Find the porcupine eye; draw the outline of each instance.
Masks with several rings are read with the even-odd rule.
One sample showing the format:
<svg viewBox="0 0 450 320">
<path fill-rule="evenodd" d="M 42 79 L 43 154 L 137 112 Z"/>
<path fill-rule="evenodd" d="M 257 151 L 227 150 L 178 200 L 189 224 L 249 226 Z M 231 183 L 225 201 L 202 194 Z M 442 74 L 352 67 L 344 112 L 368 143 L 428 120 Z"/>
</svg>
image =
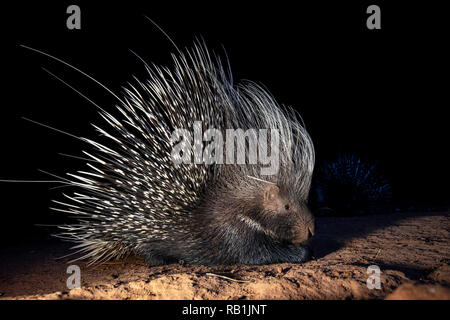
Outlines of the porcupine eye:
<svg viewBox="0 0 450 320">
<path fill-rule="evenodd" d="M 289 210 L 289 205 L 287 203 L 285 206 L 285 210 Z"/>
</svg>

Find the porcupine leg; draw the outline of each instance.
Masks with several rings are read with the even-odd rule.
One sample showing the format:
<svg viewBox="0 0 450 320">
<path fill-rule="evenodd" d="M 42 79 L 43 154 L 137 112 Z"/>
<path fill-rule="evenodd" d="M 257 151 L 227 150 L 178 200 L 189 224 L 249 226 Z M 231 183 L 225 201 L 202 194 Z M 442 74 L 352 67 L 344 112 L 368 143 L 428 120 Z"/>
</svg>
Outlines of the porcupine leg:
<svg viewBox="0 0 450 320">
<path fill-rule="evenodd" d="M 312 256 L 313 252 L 311 247 L 307 246 L 300 246 L 288 245 L 290 246 L 280 248 L 274 252 L 274 262 L 283 262 L 298 263 L 302 263 L 310 260 Z"/>
<path fill-rule="evenodd" d="M 150 245 L 146 245 L 140 249 L 140 253 L 141 255 L 147 263 L 153 266 L 169 264 L 178 262 L 178 259 L 175 258 L 165 253 L 161 250 L 156 249 Z"/>
</svg>

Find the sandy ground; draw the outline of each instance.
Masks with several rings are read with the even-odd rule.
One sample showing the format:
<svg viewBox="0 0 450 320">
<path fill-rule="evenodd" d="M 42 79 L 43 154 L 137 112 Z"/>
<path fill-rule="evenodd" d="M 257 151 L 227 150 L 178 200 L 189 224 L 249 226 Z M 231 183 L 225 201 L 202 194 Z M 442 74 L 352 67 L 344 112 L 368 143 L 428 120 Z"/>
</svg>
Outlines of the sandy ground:
<svg viewBox="0 0 450 320">
<path fill-rule="evenodd" d="M 315 259 L 303 264 L 281 264 L 258 266 L 190 266 L 178 264 L 154 267 L 146 265 L 144 261 L 134 257 L 89 268 L 83 263 L 77 262 L 81 269 L 81 289 L 66 289 L 68 260 L 54 260 L 68 252 L 66 244 L 44 243 L 3 250 L 0 255 L 0 299 L 385 299 L 450 299 L 450 212 L 415 212 L 385 214 L 362 217 L 336 218 L 317 218 L 317 233 L 312 243 Z M 368 275 L 367 267 L 371 265 L 378 265 L 381 270 L 381 289 L 368 289 L 366 283 Z"/>
</svg>

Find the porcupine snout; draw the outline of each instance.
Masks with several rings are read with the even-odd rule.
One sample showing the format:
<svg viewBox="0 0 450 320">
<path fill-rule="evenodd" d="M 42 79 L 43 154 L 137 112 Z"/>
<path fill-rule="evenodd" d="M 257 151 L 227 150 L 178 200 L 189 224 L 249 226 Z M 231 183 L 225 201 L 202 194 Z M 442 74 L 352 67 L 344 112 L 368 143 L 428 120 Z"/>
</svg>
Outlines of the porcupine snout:
<svg viewBox="0 0 450 320">
<path fill-rule="evenodd" d="M 280 188 L 274 185 L 270 185 L 264 189 L 264 194 L 262 204 L 264 221 L 264 226 L 273 227 L 277 238 L 287 245 L 292 244 L 296 246 L 300 246 L 307 243 L 310 238 L 315 234 L 315 226 L 314 217 L 304 202 L 297 199 L 296 196 L 291 194 L 286 187 Z"/>
<path fill-rule="evenodd" d="M 291 228 L 290 242 L 296 246 L 306 244 L 310 238 L 315 235 L 315 223 L 313 215 L 308 210 L 303 211 L 298 219 L 298 222 Z"/>
</svg>

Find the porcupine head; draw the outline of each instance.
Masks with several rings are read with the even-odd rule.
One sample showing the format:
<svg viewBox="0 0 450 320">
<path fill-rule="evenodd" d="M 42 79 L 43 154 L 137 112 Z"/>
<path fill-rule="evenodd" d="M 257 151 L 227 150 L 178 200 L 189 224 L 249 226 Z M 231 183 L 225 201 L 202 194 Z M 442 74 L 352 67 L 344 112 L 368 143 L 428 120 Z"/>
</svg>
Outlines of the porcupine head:
<svg viewBox="0 0 450 320">
<path fill-rule="evenodd" d="M 314 218 L 306 206 L 314 163 L 314 151 L 312 142 L 299 117 L 291 108 L 280 106 L 264 88 L 249 81 L 234 85 L 230 72 L 217 57 L 212 58 L 203 43 L 196 43 L 193 48 L 172 56 L 174 61 L 173 69 L 146 65 L 149 77 L 146 81 L 129 84 L 114 114 L 103 110 L 99 113 L 106 122 L 106 127 L 94 126 L 103 138 L 102 142 L 84 138 L 91 150 L 84 152 L 90 159 L 89 170 L 73 175 L 72 185 L 77 190 L 71 195 L 65 195 L 67 202 L 57 201 L 63 207 L 58 210 L 74 214 L 79 218 L 75 224 L 61 226 L 62 232 L 57 236 L 75 243 L 81 258 L 87 258 L 93 263 L 121 257 L 131 253 L 142 255 L 150 264 L 161 264 L 180 261 L 199 264 L 259 264 L 281 262 L 303 262 L 309 258 L 308 240 L 314 233 Z M 262 162 L 248 162 L 251 154 L 250 137 L 238 143 L 236 136 L 227 135 L 231 129 L 259 133 L 263 129 L 277 135 L 266 135 L 269 146 L 264 152 L 276 155 L 277 170 L 265 175 Z M 200 138 L 204 147 L 207 140 L 216 142 L 224 148 L 213 150 L 215 162 L 199 161 L 195 157 L 195 131 L 196 122 L 204 129 Z M 233 150 L 234 160 L 230 162 L 229 141 L 237 142 Z M 214 130 L 214 140 L 204 134 L 206 129 Z M 243 163 L 237 163 L 238 154 L 246 154 Z M 174 158 L 174 151 L 177 147 L 185 148 Z"/>
</svg>

